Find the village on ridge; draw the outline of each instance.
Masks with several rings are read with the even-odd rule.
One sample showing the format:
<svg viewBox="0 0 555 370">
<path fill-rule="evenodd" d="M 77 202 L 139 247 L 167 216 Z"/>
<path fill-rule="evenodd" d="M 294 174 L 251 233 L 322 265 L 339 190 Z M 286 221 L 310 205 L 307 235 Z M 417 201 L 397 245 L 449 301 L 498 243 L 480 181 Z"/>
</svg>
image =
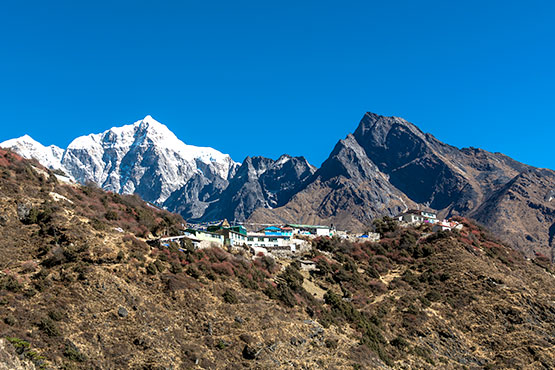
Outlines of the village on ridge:
<svg viewBox="0 0 555 370">
<path fill-rule="evenodd" d="M 259 229 L 254 232 L 247 231 L 243 224 L 235 223 L 231 224 L 227 220 L 200 224 L 188 224 L 180 235 L 163 237 L 148 242 L 163 247 L 169 247 L 171 243 L 177 243 L 182 249 L 189 245 L 196 249 L 201 249 L 215 247 L 223 248 L 233 253 L 249 252 L 253 257 L 263 255 L 278 257 L 290 257 L 301 254 L 310 249 L 310 240 L 319 237 L 337 237 L 353 241 L 367 241 L 376 242 L 380 240 L 380 234 L 376 232 L 369 232 L 362 234 L 352 234 L 345 231 L 337 230 L 332 226 L 299 224 L 271 225 L 258 225 Z M 436 213 L 431 211 L 408 210 L 394 217 L 401 227 L 416 226 L 423 224 L 428 224 L 432 226 L 432 232 L 458 230 L 462 229 L 463 224 L 452 220 L 439 220 Z M 254 224 L 249 224 L 250 228 Z"/>
</svg>

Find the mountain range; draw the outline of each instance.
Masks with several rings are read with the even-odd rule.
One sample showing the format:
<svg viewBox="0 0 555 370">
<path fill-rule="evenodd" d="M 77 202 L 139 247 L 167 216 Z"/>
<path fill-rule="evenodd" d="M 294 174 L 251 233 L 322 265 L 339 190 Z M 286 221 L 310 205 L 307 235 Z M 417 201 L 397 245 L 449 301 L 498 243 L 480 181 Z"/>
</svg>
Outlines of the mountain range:
<svg viewBox="0 0 555 370">
<path fill-rule="evenodd" d="M 230 156 L 211 148 L 196 147 L 183 143 L 165 126 L 149 116 L 132 124 L 77 138 L 65 150 L 54 146 L 46 147 L 27 136 L 2 142 L 0 146 L 11 149 L 26 158 L 34 158 L 47 167 L 61 170 L 80 184 L 91 182 L 106 190 L 119 193 L 136 193 L 146 200 L 182 215 L 188 220 L 203 221 L 227 218 L 250 223 L 266 223 L 283 222 L 332 224 L 338 228 L 356 231 L 365 231 L 376 216 L 393 215 L 410 208 L 436 209 L 442 217 L 465 215 L 475 219 L 528 255 L 543 254 L 555 261 L 555 172 L 548 169 L 539 169 L 516 161 L 505 155 L 474 148 L 459 149 L 444 143 L 402 118 L 366 113 L 354 132 L 338 142 L 323 165 L 317 169 L 303 157 L 292 157 L 285 154 L 276 160 L 262 157 L 248 157 L 241 163 L 234 162 Z"/>
</svg>

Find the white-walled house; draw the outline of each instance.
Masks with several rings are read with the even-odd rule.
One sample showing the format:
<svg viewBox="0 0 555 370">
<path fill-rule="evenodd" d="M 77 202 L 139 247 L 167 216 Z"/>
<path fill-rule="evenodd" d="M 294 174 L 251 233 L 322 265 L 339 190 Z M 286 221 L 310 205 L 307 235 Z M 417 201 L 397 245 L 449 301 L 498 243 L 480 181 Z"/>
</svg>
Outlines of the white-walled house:
<svg viewBox="0 0 555 370">
<path fill-rule="evenodd" d="M 220 231 L 225 238 L 225 241 L 226 245 L 231 246 L 241 246 L 247 244 L 247 235 L 244 234 L 230 229 L 225 229 Z"/>
<path fill-rule="evenodd" d="M 331 228 L 327 226 L 319 225 L 314 225 L 292 224 L 288 224 L 287 227 L 293 228 L 293 234 L 309 235 L 322 236 L 331 236 Z"/>
<path fill-rule="evenodd" d="M 251 249 L 257 247 L 263 248 L 274 254 L 291 254 L 303 251 L 310 247 L 310 243 L 305 240 L 295 238 L 290 235 L 268 235 L 260 232 L 258 233 L 248 233 L 246 243 Z"/>
<path fill-rule="evenodd" d="M 463 228 L 463 224 L 456 222 L 443 220 L 445 221 L 438 222 L 433 225 L 432 230 L 434 232 L 440 231 L 444 231 L 459 230 Z"/>
<path fill-rule="evenodd" d="M 264 233 L 248 233 L 246 242 L 248 246 L 272 247 L 287 246 L 291 243 L 291 236 L 287 235 L 267 235 Z"/>
<path fill-rule="evenodd" d="M 425 222 L 434 224 L 438 222 L 436 213 L 432 212 L 416 210 L 409 210 L 402 213 L 397 216 L 397 219 L 402 222 L 413 223 L 421 223 Z"/>
</svg>

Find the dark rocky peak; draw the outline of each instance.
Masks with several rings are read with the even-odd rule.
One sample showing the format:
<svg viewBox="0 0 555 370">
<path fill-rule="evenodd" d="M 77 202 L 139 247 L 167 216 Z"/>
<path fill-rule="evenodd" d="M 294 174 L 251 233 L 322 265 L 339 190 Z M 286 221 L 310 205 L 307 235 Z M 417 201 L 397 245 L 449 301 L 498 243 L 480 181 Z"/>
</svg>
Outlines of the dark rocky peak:
<svg viewBox="0 0 555 370">
<path fill-rule="evenodd" d="M 402 128 L 404 130 L 410 131 L 414 136 L 419 137 L 423 140 L 425 140 L 425 134 L 417 127 L 404 119 L 397 117 L 388 117 L 369 112 L 367 112 L 361 120 L 354 134 L 357 139 L 364 139 L 363 141 L 371 140 L 374 145 L 383 147 L 387 145 L 387 137 L 391 130 Z"/>
<path fill-rule="evenodd" d="M 237 170 L 231 181 L 247 181 L 255 179 L 267 170 L 268 168 L 274 161 L 271 159 L 259 156 L 251 157 L 247 156 Z"/>
<path fill-rule="evenodd" d="M 298 179 L 303 179 L 307 177 L 312 175 L 316 170 L 316 168 L 310 164 L 308 162 L 304 157 L 298 157 L 282 156 L 271 165 L 262 176 L 266 178 L 268 177 L 276 180 L 280 180 L 285 173 L 289 173 L 294 176 Z"/>
<path fill-rule="evenodd" d="M 295 180 L 304 179 L 312 175 L 317 170 L 303 157 L 293 157 L 285 153 L 276 160 L 260 156 L 248 157 L 246 158 L 238 169 L 234 179 L 243 179 L 256 180 L 262 178 L 276 180 L 274 181 L 283 180 L 284 173 L 290 173 L 297 179 Z"/>
<path fill-rule="evenodd" d="M 373 113 L 366 113 L 362 119 L 354 134 L 355 138 L 364 149 L 369 158 L 384 172 L 389 173 L 419 158 L 432 155 L 434 152 L 447 153 L 452 152 L 457 149 L 443 143 L 438 140 L 431 134 L 424 133 L 417 127 L 411 123 L 399 117 L 389 117 L 377 115 Z"/>
<path fill-rule="evenodd" d="M 374 163 L 369 159 L 364 150 L 359 144 L 353 135 L 349 134 L 344 140 L 340 140 L 336 145 L 328 158 L 322 165 L 316 174 L 323 181 L 340 176 L 350 179 L 357 179 L 372 178 L 378 169 Z"/>
<path fill-rule="evenodd" d="M 303 157 L 295 157 L 285 154 L 275 160 L 259 156 L 245 158 L 235 175 L 230 180 L 229 185 L 222 193 L 218 201 L 210 204 L 202 218 L 206 220 L 227 218 L 237 220 L 246 220 L 256 208 L 271 208 L 283 205 L 289 201 L 305 184 L 315 172 L 315 168 Z"/>
</svg>

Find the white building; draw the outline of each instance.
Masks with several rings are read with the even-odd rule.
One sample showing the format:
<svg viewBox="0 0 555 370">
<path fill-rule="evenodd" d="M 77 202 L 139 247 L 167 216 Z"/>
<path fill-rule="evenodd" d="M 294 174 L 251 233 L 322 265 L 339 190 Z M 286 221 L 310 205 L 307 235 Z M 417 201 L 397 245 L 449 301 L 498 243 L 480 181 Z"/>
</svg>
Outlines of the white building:
<svg viewBox="0 0 555 370">
<path fill-rule="evenodd" d="M 293 234 L 309 235 L 322 236 L 330 236 L 332 235 L 330 227 L 321 225 L 314 225 L 292 224 L 288 224 L 287 226 L 293 229 Z"/>
<path fill-rule="evenodd" d="M 288 246 L 291 242 L 291 236 L 285 235 L 267 235 L 264 233 L 248 233 L 247 238 L 247 245 L 250 246 L 271 247 Z"/>
<path fill-rule="evenodd" d="M 196 248 L 207 248 L 216 246 L 221 248 L 224 244 L 224 236 L 216 233 L 198 230 L 191 230 L 190 232 L 193 236 L 193 237 L 199 241 L 198 246 L 193 243 Z"/>
<path fill-rule="evenodd" d="M 448 221 L 444 220 L 439 222 L 438 222 L 433 225 L 432 230 L 433 232 L 442 231 L 450 231 L 454 229 L 459 230 L 463 228 L 463 224 L 453 221 Z"/>
<path fill-rule="evenodd" d="M 268 235 L 264 233 L 248 233 L 246 244 L 251 248 L 263 248 L 273 254 L 290 254 L 300 252 L 310 247 L 310 245 L 307 241 L 295 238 L 290 235 Z"/>
<path fill-rule="evenodd" d="M 433 224 L 438 222 L 436 213 L 426 211 L 414 210 L 409 210 L 397 216 L 397 219 L 402 222 L 413 223 L 422 223 L 424 222 Z"/>
<path fill-rule="evenodd" d="M 220 231 L 223 235 L 225 237 L 225 241 L 226 245 L 231 246 L 241 246 L 247 244 L 247 235 L 244 234 L 230 229 L 225 229 Z"/>
</svg>

